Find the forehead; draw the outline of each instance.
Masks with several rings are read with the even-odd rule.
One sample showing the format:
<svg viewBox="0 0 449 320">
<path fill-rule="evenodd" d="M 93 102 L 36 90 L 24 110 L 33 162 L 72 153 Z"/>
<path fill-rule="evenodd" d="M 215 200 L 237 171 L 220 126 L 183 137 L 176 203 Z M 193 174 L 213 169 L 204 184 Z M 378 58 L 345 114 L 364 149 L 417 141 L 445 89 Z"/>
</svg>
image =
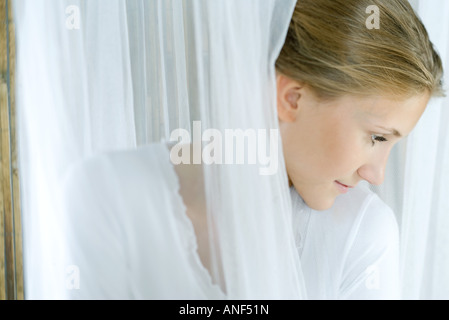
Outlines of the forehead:
<svg viewBox="0 0 449 320">
<path fill-rule="evenodd" d="M 354 121 L 357 123 L 365 123 L 389 128 L 393 128 L 406 135 L 412 130 L 419 120 L 424 112 L 430 98 L 430 94 L 423 94 L 405 98 L 400 98 L 376 96 L 367 96 L 363 97 L 351 96 L 346 96 L 339 98 L 337 103 L 338 107 L 335 111 L 340 112 L 340 117 L 346 118 L 346 121 Z"/>
<path fill-rule="evenodd" d="M 430 98 L 430 94 L 421 94 L 405 98 L 374 96 L 361 97 L 355 96 L 346 96 L 341 98 L 339 102 L 340 105 L 351 110 L 353 114 L 358 114 L 356 115 L 376 118 L 399 117 L 405 117 L 420 118 L 426 107 Z"/>
</svg>

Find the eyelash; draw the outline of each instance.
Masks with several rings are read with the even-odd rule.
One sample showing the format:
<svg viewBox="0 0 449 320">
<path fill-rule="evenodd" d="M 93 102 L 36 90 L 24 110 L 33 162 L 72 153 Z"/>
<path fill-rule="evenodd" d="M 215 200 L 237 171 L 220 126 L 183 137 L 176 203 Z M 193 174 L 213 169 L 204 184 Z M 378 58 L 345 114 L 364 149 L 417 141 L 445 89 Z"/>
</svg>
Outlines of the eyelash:
<svg viewBox="0 0 449 320">
<path fill-rule="evenodd" d="M 378 136 L 373 134 L 371 135 L 372 145 L 373 146 L 375 146 L 376 142 L 385 142 L 389 141 L 384 137 L 382 136 Z"/>
</svg>

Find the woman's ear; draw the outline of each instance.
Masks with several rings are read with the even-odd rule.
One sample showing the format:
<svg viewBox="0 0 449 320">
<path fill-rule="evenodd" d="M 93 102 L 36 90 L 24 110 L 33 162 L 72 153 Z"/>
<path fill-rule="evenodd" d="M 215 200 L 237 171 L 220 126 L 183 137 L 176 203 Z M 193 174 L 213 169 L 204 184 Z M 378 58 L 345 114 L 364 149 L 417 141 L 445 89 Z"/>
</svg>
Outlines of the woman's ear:
<svg viewBox="0 0 449 320">
<path fill-rule="evenodd" d="M 296 81 L 283 75 L 279 74 L 277 77 L 277 107 L 279 120 L 283 122 L 293 122 L 296 120 L 299 109 L 299 100 L 301 96 L 301 91 L 302 85 Z"/>
</svg>

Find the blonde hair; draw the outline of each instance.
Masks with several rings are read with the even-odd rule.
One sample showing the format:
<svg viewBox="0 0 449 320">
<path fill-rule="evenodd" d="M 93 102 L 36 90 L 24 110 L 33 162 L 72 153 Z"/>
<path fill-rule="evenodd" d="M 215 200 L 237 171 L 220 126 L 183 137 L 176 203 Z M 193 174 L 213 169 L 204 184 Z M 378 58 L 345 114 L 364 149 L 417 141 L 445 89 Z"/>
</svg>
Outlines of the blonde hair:
<svg viewBox="0 0 449 320">
<path fill-rule="evenodd" d="M 338 97 L 345 94 L 366 95 L 390 94 L 396 96 L 410 96 L 427 92 L 434 96 L 444 96 L 442 80 L 443 72 L 442 62 L 431 41 L 423 24 L 407 0 L 298 0 L 291 22 L 285 44 L 276 63 L 277 72 L 308 85 L 319 97 L 326 98 Z M 380 18 L 379 29 L 368 29 L 366 21 L 370 15 L 366 13 L 367 7 L 375 4 L 379 8 Z"/>
</svg>

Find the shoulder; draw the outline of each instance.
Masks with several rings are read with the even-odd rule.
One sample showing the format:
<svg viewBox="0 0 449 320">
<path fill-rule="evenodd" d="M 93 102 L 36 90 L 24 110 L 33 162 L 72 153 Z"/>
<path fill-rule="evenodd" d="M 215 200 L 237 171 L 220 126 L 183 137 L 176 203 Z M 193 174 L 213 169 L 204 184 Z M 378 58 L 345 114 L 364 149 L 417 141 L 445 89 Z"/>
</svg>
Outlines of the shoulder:
<svg viewBox="0 0 449 320">
<path fill-rule="evenodd" d="M 139 148 L 115 152 L 109 152 L 85 158 L 73 164 L 62 178 L 59 190 L 65 220 L 73 226 L 74 222 L 94 224 L 110 224 L 119 219 L 123 218 L 120 212 L 129 212 L 133 208 L 142 204 L 142 197 L 138 198 L 139 192 L 149 195 L 158 195 L 172 183 L 174 173 L 170 170 L 169 155 L 165 145 L 159 144 L 154 144 Z M 144 199 L 150 200 L 149 196 Z"/>
<path fill-rule="evenodd" d="M 367 189 L 357 188 L 347 197 L 342 199 L 341 203 L 356 203 L 357 209 L 354 213 L 354 218 L 352 226 L 348 235 L 342 256 L 342 279 L 340 287 L 340 297 L 350 299 L 395 299 L 399 297 L 399 278 L 398 274 L 399 256 L 399 230 L 395 215 L 392 209 L 380 199 L 378 195 Z"/>
<path fill-rule="evenodd" d="M 359 186 L 347 194 L 340 197 L 336 202 L 334 210 L 350 210 L 353 221 L 352 235 L 359 238 L 359 242 L 367 242 L 383 246 L 397 240 L 398 236 L 398 227 L 396 218 L 392 209 L 375 193 L 363 186 Z"/>
<path fill-rule="evenodd" d="M 372 241 L 377 239 L 388 241 L 387 235 L 390 239 L 397 236 L 397 224 L 394 212 L 377 194 L 370 190 L 367 186 L 360 185 L 345 194 L 337 197 L 332 207 L 323 211 L 318 211 L 308 208 L 302 199 L 292 187 L 290 190 L 292 201 L 292 211 L 294 219 L 299 220 L 302 211 L 306 209 L 311 212 L 315 227 L 320 226 L 320 229 L 325 228 L 328 238 L 337 238 L 341 240 L 353 237 L 357 234 L 362 232 L 365 238 Z"/>
<path fill-rule="evenodd" d="M 338 197 L 335 202 L 333 207 L 326 212 L 322 221 L 328 227 L 324 230 L 330 234 L 329 237 L 335 241 L 336 251 L 340 252 L 339 256 L 343 264 L 350 264 L 356 261 L 360 261 L 360 256 L 367 263 L 378 259 L 387 253 L 392 251 L 396 251 L 399 245 L 399 230 L 396 218 L 392 209 L 375 193 L 364 186 L 358 186 L 346 194 Z"/>
<path fill-rule="evenodd" d="M 111 191 L 119 185 L 121 189 L 134 188 L 138 187 L 138 184 L 146 182 L 150 179 L 155 181 L 162 177 L 170 171 L 170 158 L 169 151 L 165 145 L 161 143 L 157 143 L 133 149 L 101 153 L 96 155 L 86 157 L 73 163 L 66 171 L 61 180 L 61 189 L 67 194 L 71 194 L 76 191 L 85 194 L 89 193 L 102 194 L 106 192 Z"/>
<path fill-rule="evenodd" d="M 393 210 L 376 194 L 367 188 L 361 187 L 353 190 L 340 200 L 336 207 L 345 205 L 353 210 L 352 215 L 352 224 L 347 235 L 342 258 L 347 270 L 353 270 L 358 266 L 361 271 L 384 260 L 389 260 L 388 264 L 395 265 L 398 257 L 399 237 L 399 231 L 397 221 Z"/>
<path fill-rule="evenodd" d="M 92 181 L 94 178 L 105 177 L 105 173 L 111 173 L 107 170 L 114 169 L 117 174 L 119 174 L 127 169 L 133 168 L 133 166 L 139 166 L 143 164 L 147 167 L 151 165 L 160 165 L 161 163 L 169 161 L 169 151 L 164 144 L 158 143 L 132 149 L 116 151 L 103 152 L 98 154 L 85 157 L 72 163 L 66 171 L 66 174 L 64 175 L 63 182 L 86 178 L 88 175 Z"/>
<path fill-rule="evenodd" d="M 345 242 L 353 243 L 356 236 L 362 234 L 363 239 L 372 243 L 379 243 L 383 241 L 388 241 L 397 236 L 397 232 L 398 228 L 394 212 L 378 195 L 365 186 L 360 185 L 345 194 L 338 196 L 330 209 L 322 211 L 312 210 L 314 219 L 321 225 L 325 225 L 327 233 L 341 240 L 346 239 Z M 294 204 L 302 199 L 294 199 Z M 293 206 L 297 208 L 301 208 L 298 204 Z"/>
</svg>

